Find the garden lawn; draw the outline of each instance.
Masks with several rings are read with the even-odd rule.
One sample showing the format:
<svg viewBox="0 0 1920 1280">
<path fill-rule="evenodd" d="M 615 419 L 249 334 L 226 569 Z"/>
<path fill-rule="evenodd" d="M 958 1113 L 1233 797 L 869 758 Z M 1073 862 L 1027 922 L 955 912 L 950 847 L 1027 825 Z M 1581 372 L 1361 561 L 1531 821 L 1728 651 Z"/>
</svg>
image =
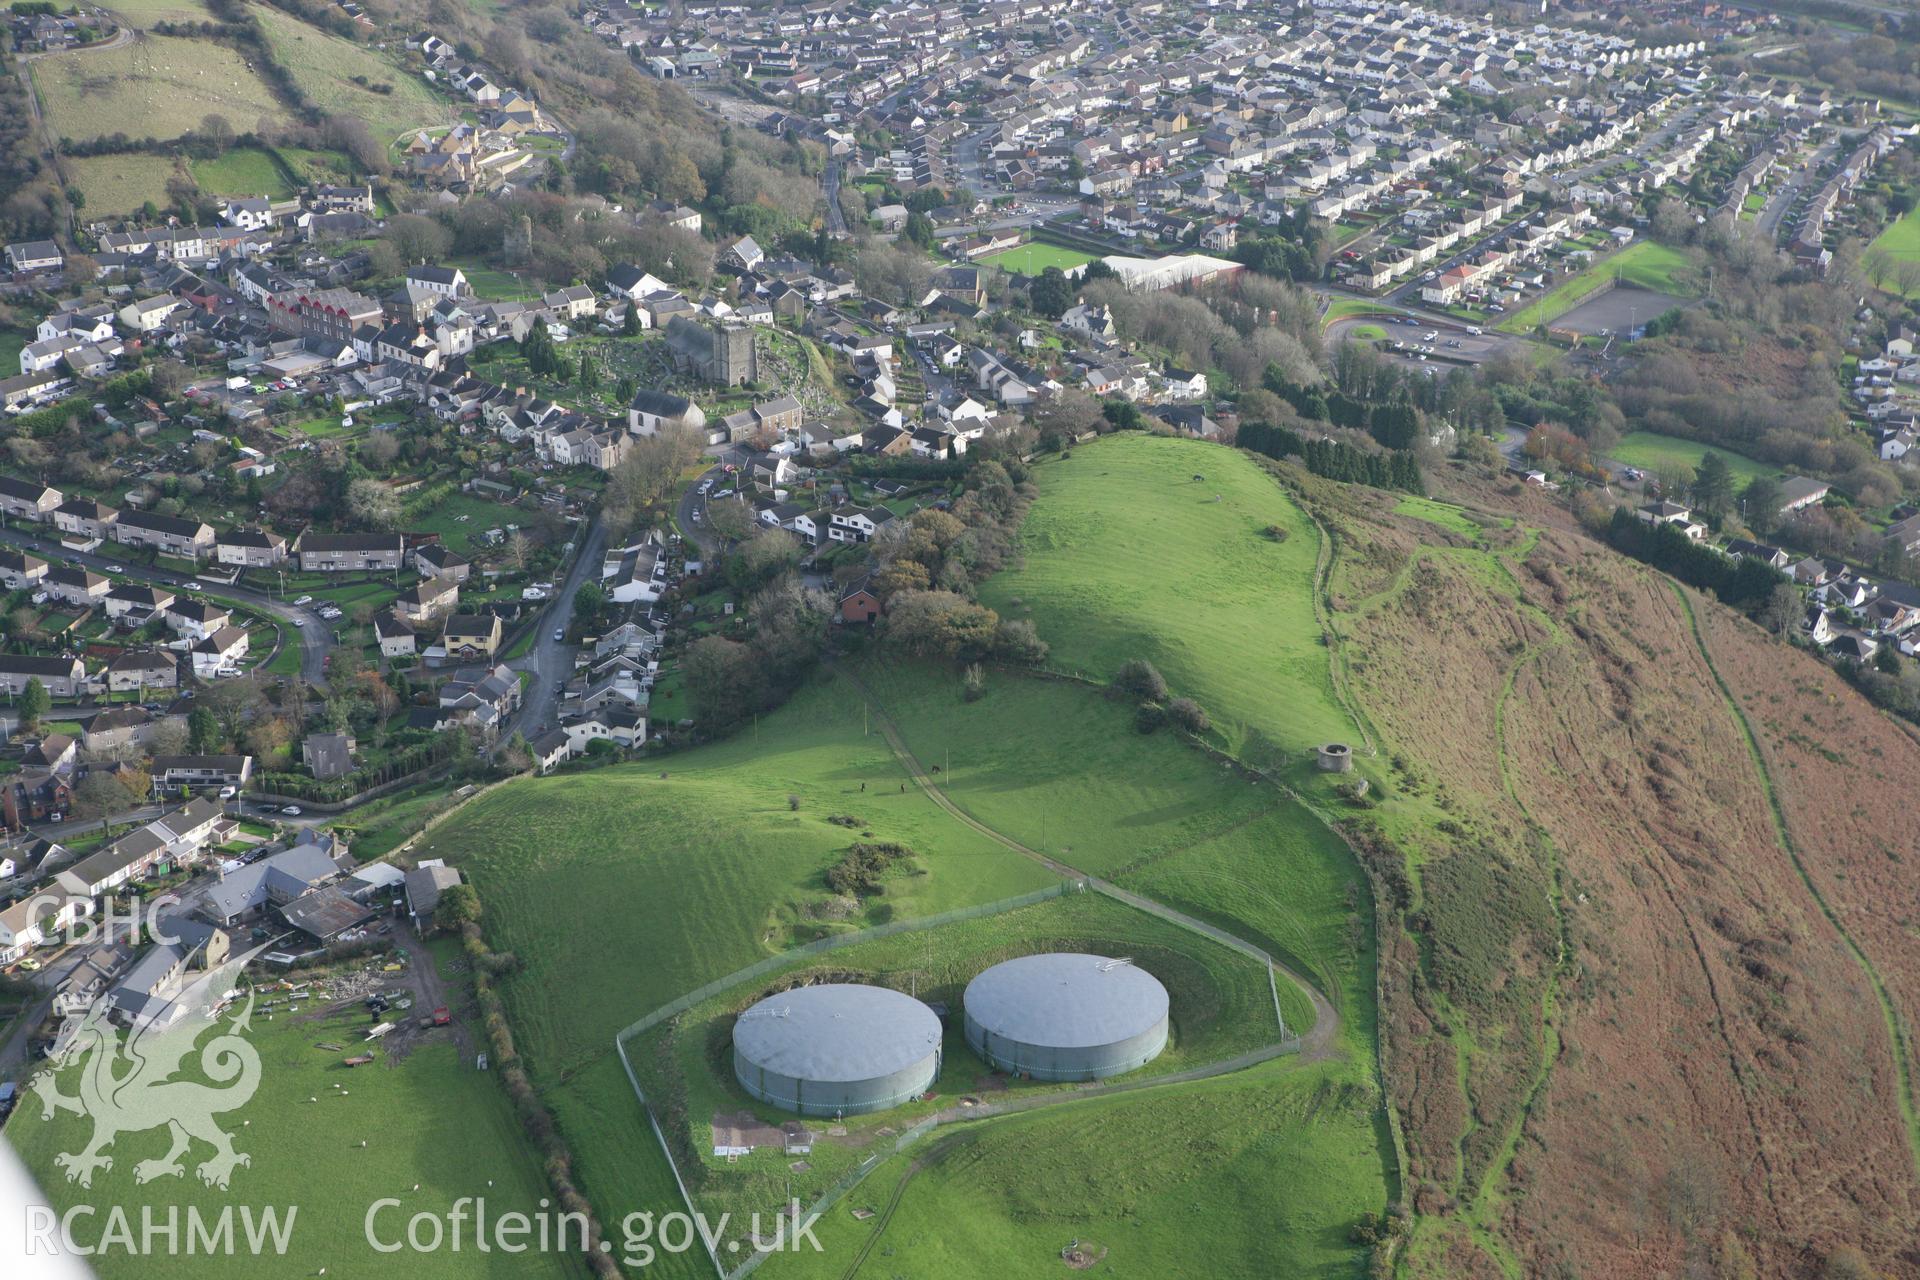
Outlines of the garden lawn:
<svg viewBox="0 0 1920 1280">
<path fill-rule="evenodd" d="M 980 259 L 983 264 L 1022 274 L 1037 276 L 1048 267 L 1060 267 L 1063 271 L 1086 265 L 1095 260 L 1099 255 L 1075 248 L 1036 241 Z"/>
<path fill-rule="evenodd" d="M 1350 740 L 1356 731 L 1336 701 L 1312 601 L 1319 532 L 1271 476 L 1242 452 L 1198 441 L 1123 433 L 1073 450 L 1071 459 L 1041 461 L 1032 471 L 1040 492 L 1022 531 L 1024 566 L 1004 571 L 982 585 L 981 597 L 1006 617 L 1029 617 L 1052 648 L 1047 666 L 1105 683 L 1131 658 L 1150 659 L 1167 679 L 1172 695 L 1196 698 L 1211 718 L 1217 743 L 1250 763 L 1266 766 L 1329 739 Z"/>
<path fill-rule="evenodd" d="M 32 63 L 32 75 L 53 130 L 63 138 L 84 141 L 118 133 L 168 140 L 199 127 L 206 114 L 223 114 L 240 129 L 264 118 L 281 118 L 284 111 L 264 81 L 233 48 L 209 41 L 150 35 L 126 46 Z M 276 11 L 262 7 L 263 17 Z"/>
<path fill-rule="evenodd" d="M 1691 261 L 1684 252 L 1650 241 L 1643 241 L 1600 259 L 1518 311 L 1507 316 L 1495 327 L 1502 333 L 1527 333 L 1539 326 L 1551 324 L 1616 277 L 1622 283 L 1679 296 L 1688 296 L 1693 292 L 1676 281 L 1676 275 L 1691 266 Z"/>
<path fill-rule="evenodd" d="M 456 492 L 448 495 L 428 511 L 407 517 L 407 527 L 414 532 L 440 534 L 444 545 L 471 558 L 487 548 L 480 537 L 489 528 L 502 528 L 508 523 L 526 523 L 529 513 L 513 506 L 463 493 Z"/>
<path fill-rule="evenodd" d="M 424 1209 L 444 1213 L 462 1196 L 486 1196 L 490 1212 L 535 1211 L 549 1188 L 496 1074 L 476 1072 L 449 1037 L 426 1042 L 396 1063 L 384 1043 L 375 1047 L 376 1063 L 353 1070 L 342 1065 L 343 1052 L 317 1049 L 320 1042 L 357 1048 L 368 1022 L 356 1005 L 341 1017 L 313 1021 L 254 1010 L 250 1038 L 260 1057 L 259 1089 L 249 1103 L 219 1120 L 252 1163 L 235 1170 L 227 1191 L 202 1185 L 194 1169 L 211 1151 L 197 1142 L 187 1158 L 185 1176 L 137 1184 L 135 1163 L 165 1154 L 168 1144 L 164 1128 L 120 1134 L 111 1148 L 113 1168 L 95 1175 L 91 1190 L 68 1183 L 53 1163 L 54 1154 L 84 1147 L 92 1122 L 68 1114 L 44 1121 L 37 1101 L 29 1097 L 5 1130 L 56 1209 L 79 1203 L 103 1206 L 98 1217 L 75 1219 L 81 1242 L 96 1240 L 106 1224 L 104 1205 L 124 1206 L 138 1231 L 140 1205 L 152 1205 L 163 1222 L 169 1206 L 194 1206 L 211 1218 L 225 1206 L 298 1208 L 286 1254 L 264 1269 L 286 1276 L 337 1275 L 412 1277 L 584 1277 L 586 1268 L 563 1254 L 458 1252 L 379 1254 L 364 1242 L 363 1222 L 374 1200 L 396 1196 L 406 1207 L 376 1219 L 385 1240 L 404 1233 L 407 1215 Z M 232 1256 L 188 1255 L 183 1220 L 181 1251 L 135 1257 L 119 1249 L 88 1259 L 102 1280 L 219 1280 L 263 1274 L 262 1261 L 239 1250 Z M 75 1093 L 81 1068 L 61 1077 L 63 1092 Z M 204 1079 L 190 1054 L 181 1076 Z M 199 1041 L 203 1049 L 218 1032 L 207 1031 Z"/>
<path fill-rule="evenodd" d="M 1779 478 L 1786 473 L 1779 469 L 1720 447 L 1648 431 L 1637 431 L 1626 435 L 1609 454 L 1615 461 L 1656 474 L 1672 474 L 1681 467 L 1697 472 L 1700 462 L 1708 451 L 1718 453 L 1727 463 L 1737 483 L 1742 485 L 1757 477 Z"/>
<path fill-rule="evenodd" d="M 253 8 L 277 60 L 286 66 L 299 88 L 325 112 L 355 116 L 365 121 L 381 141 L 411 129 L 448 123 L 448 105 L 419 76 L 371 50 L 310 25 L 270 5 L 260 5 Z M 375 91 L 381 85 L 391 86 L 388 92 Z"/>
</svg>

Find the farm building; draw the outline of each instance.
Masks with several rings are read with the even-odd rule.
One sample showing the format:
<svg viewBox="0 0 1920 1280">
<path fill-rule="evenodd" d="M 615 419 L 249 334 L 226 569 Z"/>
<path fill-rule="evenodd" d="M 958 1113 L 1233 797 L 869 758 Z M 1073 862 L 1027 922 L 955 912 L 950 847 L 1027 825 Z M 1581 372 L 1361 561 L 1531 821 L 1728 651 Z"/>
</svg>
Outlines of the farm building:
<svg viewBox="0 0 1920 1280">
<path fill-rule="evenodd" d="M 870 1113 L 899 1105 L 925 1092 L 940 1071 L 942 1030 L 938 1016 L 923 1002 L 894 990 L 858 984 L 823 984 L 777 993 L 756 1003 L 737 1018 L 733 1032 L 735 1073 L 742 1086 L 757 1099 L 803 1115 L 838 1116 Z"/>
<path fill-rule="evenodd" d="M 1167 991 L 1158 980 L 1129 961 L 1079 953 L 1049 953 L 1016 958 L 990 968 L 973 979 L 964 992 L 965 1034 L 968 1045 L 993 1068 L 1042 1080 L 1073 1081 L 1104 1078 L 1136 1069 L 1157 1056 L 1165 1046 L 1169 1027 Z"/>
</svg>

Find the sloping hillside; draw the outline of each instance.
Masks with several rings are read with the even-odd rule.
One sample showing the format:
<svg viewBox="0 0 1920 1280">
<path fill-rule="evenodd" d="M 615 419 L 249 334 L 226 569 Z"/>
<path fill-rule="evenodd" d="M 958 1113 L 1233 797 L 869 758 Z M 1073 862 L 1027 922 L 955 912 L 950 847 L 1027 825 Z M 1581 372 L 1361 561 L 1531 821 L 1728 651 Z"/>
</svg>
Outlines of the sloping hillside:
<svg viewBox="0 0 1920 1280">
<path fill-rule="evenodd" d="M 1390 797 L 1347 823 L 1381 888 L 1382 1024 L 1387 1078 L 1405 1121 L 1409 1188 L 1420 1216 L 1400 1265 L 1410 1275 L 1669 1274 L 1792 1274 L 1848 1244 L 1900 1275 L 1914 1272 L 1907 1229 L 1919 1207 L 1898 1053 L 1873 970 L 1854 947 L 1881 945 L 1895 1006 L 1907 990 L 1893 940 L 1911 927 L 1912 898 L 1892 895 L 1887 851 L 1854 840 L 1844 858 L 1818 835 L 1862 806 L 1920 783 L 1920 749 L 1898 731 L 1863 746 L 1843 727 L 1876 715 L 1811 661 L 1571 531 L 1487 525 L 1474 539 L 1393 512 L 1386 496 L 1298 481 L 1341 545 L 1328 596 L 1345 683 L 1378 738 Z M 1804 728 L 1812 719 L 1848 736 L 1879 778 L 1839 783 L 1840 750 Z M 1757 754 L 1714 669 L 1742 700 L 1766 708 Z M 1790 844 L 1775 827 L 1770 793 L 1802 834 Z M 1710 666 L 1693 619 L 1726 655 Z"/>
</svg>

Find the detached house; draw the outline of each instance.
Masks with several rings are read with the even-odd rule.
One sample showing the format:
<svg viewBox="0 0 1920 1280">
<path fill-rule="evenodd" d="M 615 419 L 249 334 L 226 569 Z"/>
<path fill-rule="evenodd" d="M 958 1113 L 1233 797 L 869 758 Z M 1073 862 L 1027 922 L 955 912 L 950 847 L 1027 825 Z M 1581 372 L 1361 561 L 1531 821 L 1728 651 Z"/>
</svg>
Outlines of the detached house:
<svg viewBox="0 0 1920 1280">
<path fill-rule="evenodd" d="M 849 507 L 831 512 L 828 536 L 831 541 L 847 543 L 865 543 L 871 541 L 880 528 L 894 519 L 893 513 L 883 507 L 865 508 Z"/>
<path fill-rule="evenodd" d="M 480 659 L 491 659 L 500 648 L 503 630 L 499 616 L 490 612 L 475 614 L 456 614 L 448 617 L 443 630 L 443 646 L 449 660 L 464 662 Z"/>
</svg>

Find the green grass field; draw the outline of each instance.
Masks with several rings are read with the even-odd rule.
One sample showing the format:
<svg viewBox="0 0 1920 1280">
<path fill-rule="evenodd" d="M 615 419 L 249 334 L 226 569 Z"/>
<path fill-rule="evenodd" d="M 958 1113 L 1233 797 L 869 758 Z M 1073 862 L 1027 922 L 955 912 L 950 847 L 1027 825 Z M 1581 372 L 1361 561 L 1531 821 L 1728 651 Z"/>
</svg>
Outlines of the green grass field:
<svg viewBox="0 0 1920 1280">
<path fill-rule="evenodd" d="M 1610 455 L 1614 460 L 1656 474 L 1671 474 L 1683 467 L 1696 472 L 1704 455 L 1710 451 L 1717 453 L 1727 462 L 1737 482 L 1743 485 L 1754 478 L 1764 476 L 1777 479 L 1785 474 L 1782 470 L 1719 447 L 1647 431 L 1637 431 L 1624 436 Z"/>
<path fill-rule="evenodd" d="M 1030 617 L 1052 648 L 1048 666 L 1106 682 L 1128 659 L 1147 658 L 1164 674 L 1174 695 L 1195 697 L 1212 718 L 1221 745 L 1255 764 L 1264 765 L 1328 739 L 1353 737 L 1353 727 L 1335 699 L 1311 599 L 1319 540 L 1314 526 L 1268 475 L 1243 453 L 1198 441 L 1125 434 L 1075 449 L 1070 460 L 1041 462 L 1033 471 L 1041 493 L 1022 531 L 1025 563 L 984 583 L 981 596 L 1005 616 Z M 1270 525 L 1286 534 L 1280 541 L 1266 534 Z"/>
<path fill-rule="evenodd" d="M 249 128 L 262 117 L 281 118 L 282 109 L 265 82 L 235 50 L 220 44 L 183 38 L 146 35 L 128 46 L 35 62 L 31 71 L 49 121 L 59 137 L 88 140 L 117 133 L 171 139 L 199 126 L 207 114 L 223 114 L 235 128 Z M 263 17 L 278 11 L 262 7 Z"/>
<path fill-rule="evenodd" d="M 114 0 L 110 10 L 131 26 L 145 31 L 160 22 L 202 22 L 214 20 L 211 11 L 199 0 Z"/>
<path fill-rule="evenodd" d="M 1690 267 L 1691 261 L 1684 252 L 1650 241 L 1642 241 L 1599 260 L 1521 309 L 1505 317 L 1495 328 L 1502 333 L 1527 333 L 1539 326 L 1551 324 L 1611 280 L 1684 297 L 1692 292 L 1676 280 L 1676 275 Z"/>
<path fill-rule="evenodd" d="M 1869 244 L 1867 251 L 1880 250 L 1896 264 L 1920 260 L 1920 209 L 1904 215 L 1892 223 Z M 1897 292 L 1899 287 L 1890 279 L 1886 282 Z M 1920 291 L 1906 296 L 1920 296 Z"/>
<path fill-rule="evenodd" d="M 1371 900 L 1345 846 L 1286 792 L 1225 767 L 1171 732 L 1138 735 L 1130 708 L 1077 681 L 991 671 L 985 698 L 964 703 L 956 675 L 931 666 L 852 667 L 953 802 L 982 823 L 1274 950 L 1324 991 L 1342 1018 L 1327 1061 L 1284 1060 L 1228 1080 L 1164 1087 L 945 1131 L 971 1137 L 908 1184 L 895 1216 L 856 1224 L 846 1209 L 886 1201 L 909 1160 L 934 1153 L 945 1132 L 889 1162 L 826 1224 L 827 1258 L 771 1258 L 765 1275 L 842 1275 L 864 1238 L 882 1232 L 859 1274 L 1058 1274 L 1060 1248 L 1075 1236 L 1111 1250 L 1115 1274 L 1181 1274 L 1180 1241 L 1206 1240 L 1209 1275 L 1273 1275 L 1273 1258 L 1288 1257 L 1288 1274 L 1358 1276 L 1366 1263 L 1346 1228 L 1389 1200 L 1391 1164 L 1375 1077 Z M 575 1172 L 603 1218 L 678 1207 L 678 1194 L 610 1044 L 621 1025 L 686 991 L 809 938 L 1006 897 L 1053 882 L 1053 874 L 950 817 L 911 785 L 852 680 L 830 675 L 731 740 L 647 763 L 512 784 L 475 801 L 420 842 L 418 857 L 447 856 L 480 888 L 490 942 L 520 961 L 501 986 L 517 1042 L 575 1154 Z M 1217 743 L 1267 764 L 1296 765 L 1309 744 L 1354 734 L 1335 700 L 1312 604 L 1318 533 L 1268 473 L 1239 453 L 1195 442 L 1121 435 L 1035 469 L 1041 492 L 1024 532 L 1025 566 L 990 582 L 983 594 L 1007 616 L 1031 616 L 1053 646 L 1054 665 L 1104 681 L 1127 657 L 1146 656 L 1214 715 Z M 912 847 L 914 864 L 856 907 L 831 902 L 821 874 L 864 831 Z M 854 947 L 882 974 L 957 972 L 959 926 Z M 684 1117 L 731 1099 L 722 1073 L 701 1078 Z M 652 1273 L 675 1277 L 712 1274 L 704 1256 L 660 1259 Z M 713 1052 L 710 1030 L 680 1043 L 681 1067 Z M 1283 983 L 1289 1025 L 1311 1021 L 1304 995 Z M 972 921 L 982 938 L 1009 926 Z"/>
<path fill-rule="evenodd" d="M 980 259 L 980 263 L 1023 274 L 1037 276 L 1048 267 L 1057 267 L 1067 270 L 1084 265 L 1095 260 L 1098 255 L 1081 250 L 1039 241 L 1036 241 Z"/>
<path fill-rule="evenodd" d="M 90 217 L 108 217 L 137 213 L 148 200 L 163 207 L 167 202 L 166 184 L 176 168 L 170 157 L 137 154 L 73 158 L 64 162 L 72 178 L 72 184 L 85 197 L 84 214 Z"/>
<path fill-rule="evenodd" d="M 89 1259 L 102 1280 L 241 1277 L 261 1274 L 263 1267 L 281 1275 L 419 1276 L 572 1277 L 585 1268 L 559 1254 L 376 1253 L 365 1242 L 363 1222 L 373 1201 L 394 1196 L 404 1208 L 384 1211 L 376 1221 L 385 1241 L 404 1233 L 407 1217 L 423 1209 L 443 1213 L 461 1196 L 485 1196 L 494 1212 L 535 1211 L 549 1187 L 497 1077 L 476 1071 L 444 1034 L 396 1060 L 384 1045 L 370 1066 L 352 1070 L 342 1065 L 343 1054 L 317 1045 L 358 1046 L 369 1020 L 355 1004 L 342 1016 L 313 1020 L 255 1009 L 250 1038 L 261 1060 L 258 1092 L 221 1122 L 252 1162 L 234 1171 L 228 1190 L 205 1187 L 193 1169 L 211 1150 L 196 1143 L 183 1176 L 136 1184 L 135 1164 L 166 1153 L 166 1131 L 124 1132 L 109 1149 L 114 1164 L 86 1190 L 68 1182 L 52 1162 L 56 1153 L 81 1149 L 92 1129 L 89 1120 L 68 1114 L 44 1121 L 37 1100 L 28 1097 L 5 1131 L 58 1210 L 77 1203 L 99 1206 L 99 1217 L 76 1219 L 82 1244 L 104 1231 L 107 1205 L 126 1206 L 138 1231 L 140 1204 L 155 1206 L 163 1221 L 168 1205 L 216 1216 L 223 1205 L 297 1208 L 286 1256 L 267 1263 L 243 1253 L 226 1257 L 188 1256 L 183 1237 L 179 1256 L 132 1256 L 120 1250 Z M 76 1092 L 80 1067 L 61 1076 L 62 1091 Z M 182 1077 L 201 1079 L 193 1054 Z"/>
<path fill-rule="evenodd" d="M 286 171 L 269 151 L 256 148 L 237 148 L 213 160 L 194 161 L 191 168 L 194 179 L 204 192 L 218 196 L 263 196 L 275 200 L 288 198 L 297 192 Z"/>
<path fill-rule="evenodd" d="M 498 301 L 527 300 L 540 296 L 540 290 L 533 285 L 497 268 L 488 266 L 476 260 L 448 259 L 448 265 L 457 266 L 465 273 L 474 292 L 480 298 Z"/>
<path fill-rule="evenodd" d="M 305 23 L 280 10 L 263 4 L 255 10 L 278 61 L 287 67 L 297 84 L 322 110 L 355 116 L 365 121 L 382 141 L 405 130 L 449 122 L 449 106 L 418 76 L 373 51 Z M 391 85 L 391 92 L 381 93 L 353 81 L 357 75 L 372 85 Z"/>
<path fill-rule="evenodd" d="M 1170 1089 L 1082 1101 L 960 1128 L 895 1156 L 823 1219 L 816 1232 L 826 1252 L 780 1255 L 761 1270 L 782 1280 L 935 1276 L 1052 1277 L 1072 1274 L 1060 1255 L 1073 1241 L 1097 1258 L 1092 1274 L 1135 1277 L 1182 1276 L 1353 1280 L 1366 1274 L 1365 1253 L 1345 1239 L 1356 1206 L 1378 1203 L 1384 1190 L 1369 1167 L 1377 1162 L 1376 1098 L 1326 1063 L 1300 1067 L 1283 1060 L 1245 1073 Z M 844 1261 L 867 1241 L 873 1247 L 856 1271 Z M 885 1211 L 899 1193 L 890 1216 L 856 1220 L 855 1210 Z"/>
<path fill-rule="evenodd" d="M 1329 325 L 1339 320 L 1361 315 L 1400 314 L 1399 308 L 1375 302 L 1354 298 L 1333 298 L 1329 303 L 1323 318 L 1323 325 Z"/>
<path fill-rule="evenodd" d="M 525 970 L 502 985 L 517 1037 L 544 1083 L 608 1053 L 614 1033 L 645 1012 L 699 985 L 802 941 L 895 917 L 919 916 L 1023 893 L 1055 881 L 1045 870 L 964 827 L 909 787 L 878 731 L 862 736 L 862 705 L 849 684 L 833 681 L 808 688 L 776 716 L 719 745 L 674 757 L 663 767 L 627 766 L 518 784 L 489 793 L 434 830 L 416 847 L 421 856 L 445 856 L 473 877 L 488 908 L 490 941 L 520 956 Z M 821 877 L 851 841 L 867 830 L 915 849 L 927 873 L 893 882 L 858 915 L 840 918 L 822 908 L 830 896 Z M 836 814 L 861 819 L 856 829 L 828 822 Z"/>
</svg>

